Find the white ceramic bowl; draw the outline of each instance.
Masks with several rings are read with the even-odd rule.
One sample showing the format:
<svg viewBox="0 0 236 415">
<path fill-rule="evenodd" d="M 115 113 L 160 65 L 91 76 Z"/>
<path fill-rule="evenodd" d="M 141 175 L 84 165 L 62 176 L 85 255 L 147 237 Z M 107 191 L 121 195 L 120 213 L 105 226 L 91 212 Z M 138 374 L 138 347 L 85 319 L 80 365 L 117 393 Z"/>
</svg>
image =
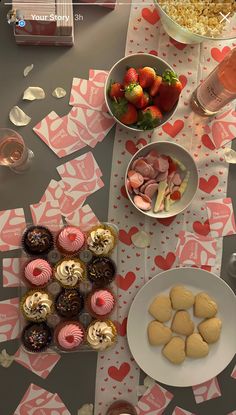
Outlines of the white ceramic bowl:
<svg viewBox="0 0 236 415">
<path fill-rule="evenodd" d="M 109 87 L 111 81 L 116 82 L 122 83 L 127 67 L 131 67 L 138 68 L 142 66 L 149 66 L 155 68 L 157 72 L 161 74 L 167 69 L 174 71 L 174 69 L 166 62 L 160 58 L 155 56 L 151 54 L 141 53 L 137 53 L 125 57 L 116 62 L 110 70 L 108 76 L 106 80 L 104 94 L 105 92 L 105 101 L 108 109 L 110 113 L 117 123 L 130 130 L 135 131 L 144 131 L 140 128 L 126 125 L 121 122 L 117 119 L 113 113 L 112 106 L 111 107 L 112 101 L 108 94 Z M 161 122 L 156 128 L 165 123 L 172 117 L 176 110 L 178 103 L 178 101 L 173 108 L 169 113 L 163 114 L 163 118 Z"/>
<path fill-rule="evenodd" d="M 181 146 L 177 144 L 171 142 L 165 141 L 157 141 L 149 144 L 141 148 L 131 159 L 127 167 L 125 178 L 125 185 L 126 191 L 130 201 L 137 210 L 143 214 L 149 217 L 156 218 L 166 218 L 174 216 L 180 213 L 186 209 L 192 201 L 195 195 L 198 188 L 198 173 L 196 165 L 191 155 Z M 144 157 L 152 150 L 156 150 L 160 154 L 171 156 L 177 159 L 185 165 L 187 169 L 190 173 L 190 175 L 187 187 L 181 199 L 173 204 L 168 212 L 163 211 L 156 213 L 153 212 L 153 210 L 148 211 L 144 211 L 140 209 L 134 204 L 133 199 L 133 195 L 130 194 L 128 190 L 126 180 L 129 170 L 131 170 L 132 163 L 139 157 Z M 156 199 L 153 197 L 153 206 Z"/>
<path fill-rule="evenodd" d="M 160 15 L 162 24 L 165 30 L 169 36 L 181 43 L 188 44 L 198 44 L 206 40 L 217 40 L 236 39 L 236 13 L 233 17 L 228 17 L 225 21 L 225 26 L 223 31 L 221 35 L 214 37 L 206 36 L 194 33 L 183 27 L 174 21 L 162 8 L 159 4 L 158 0 L 154 0 L 154 3 L 157 8 Z"/>
</svg>

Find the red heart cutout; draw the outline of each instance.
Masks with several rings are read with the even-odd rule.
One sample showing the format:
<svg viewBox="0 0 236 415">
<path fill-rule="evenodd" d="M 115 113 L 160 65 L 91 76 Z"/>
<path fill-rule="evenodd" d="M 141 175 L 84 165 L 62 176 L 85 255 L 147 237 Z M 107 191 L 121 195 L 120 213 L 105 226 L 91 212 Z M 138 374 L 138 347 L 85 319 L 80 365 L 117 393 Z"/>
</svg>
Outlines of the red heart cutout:
<svg viewBox="0 0 236 415">
<path fill-rule="evenodd" d="M 187 82 L 187 77 L 185 75 L 181 75 L 180 74 L 179 79 L 181 83 L 183 88 L 185 87 L 188 81 Z"/>
<path fill-rule="evenodd" d="M 115 324 L 117 329 L 118 334 L 123 337 L 126 335 L 127 322 L 127 318 L 128 317 L 124 318 L 122 323 L 121 324 L 117 321 L 114 321 Z"/>
<path fill-rule="evenodd" d="M 167 270 L 170 269 L 175 261 L 176 257 L 174 253 L 173 252 L 169 252 L 165 259 L 163 256 L 159 255 L 155 257 L 155 263 L 159 268 L 163 270 Z"/>
<path fill-rule="evenodd" d="M 210 193 L 214 190 L 217 185 L 219 181 L 217 177 L 218 176 L 212 175 L 207 181 L 206 179 L 201 177 L 199 183 L 199 188 L 203 191 L 209 194 Z"/>
<path fill-rule="evenodd" d="M 33 272 L 33 276 L 37 276 L 41 274 L 42 270 L 38 268 L 34 268 Z"/>
<path fill-rule="evenodd" d="M 127 233 L 126 231 L 121 229 L 119 232 L 119 240 L 125 244 L 128 245 L 132 245 L 131 236 L 138 232 L 138 228 L 134 227 L 131 227 L 129 231 Z"/>
<path fill-rule="evenodd" d="M 210 226 L 208 218 L 204 223 L 202 223 L 199 221 L 195 221 L 193 224 L 193 228 L 196 233 L 200 235 L 206 236 L 208 235 L 210 231 Z"/>
<path fill-rule="evenodd" d="M 127 200 L 128 198 L 128 197 L 125 186 L 122 186 L 120 190 L 122 196 L 126 198 Z"/>
<path fill-rule="evenodd" d="M 173 44 L 178 50 L 182 50 L 186 48 L 187 45 L 179 42 L 174 39 L 170 37 L 169 39 L 171 44 Z"/>
<path fill-rule="evenodd" d="M 160 17 L 157 11 L 157 9 L 150 10 L 149 8 L 143 8 L 142 11 L 142 17 L 148 22 L 153 25 L 157 23 L 159 21 Z"/>
<path fill-rule="evenodd" d="M 165 226 L 170 226 L 172 222 L 173 222 L 176 217 L 177 216 L 172 216 L 174 217 L 165 218 L 161 218 L 157 219 L 158 222 Z"/>
<path fill-rule="evenodd" d="M 204 146 L 211 150 L 214 150 L 215 149 L 215 145 L 214 144 L 211 140 L 209 136 L 210 135 L 204 134 L 201 138 L 201 140 Z"/>
<path fill-rule="evenodd" d="M 68 238 L 71 242 L 75 241 L 75 240 L 77 236 L 75 233 L 70 233 L 69 235 L 68 233 Z"/>
<path fill-rule="evenodd" d="M 120 275 L 117 275 L 116 278 L 116 283 L 119 288 L 125 291 L 127 291 L 134 282 L 136 279 L 136 275 L 132 272 L 128 272 L 124 277 Z"/>
<path fill-rule="evenodd" d="M 211 55 L 215 61 L 216 60 L 217 62 L 221 62 L 224 58 L 227 53 L 231 50 L 229 46 L 224 46 L 222 50 L 219 49 L 214 47 L 214 48 L 211 49 Z"/>
<path fill-rule="evenodd" d="M 169 122 L 165 123 L 162 127 L 163 131 L 169 135 L 173 138 L 182 130 L 184 126 L 184 122 L 181 120 L 176 120 L 173 125 Z"/>
<path fill-rule="evenodd" d="M 144 139 L 139 139 L 136 144 L 133 141 L 129 140 L 126 141 L 125 146 L 126 150 L 132 155 L 133 155 L 140 149 L 136 146 L 139 144 L 142 144 L 143 146 L 147 145 L 147 141 Z"/>
<path fill-rule="evenodd" d="M 129 364 L 125 362 L 126 363 L 122 363 L 120 367 L 118 368 L 114 366 L 109 367 L 108 372 L 109 376 L 113 379 L 117 381 L 122 382 L 124 379 L 128 374 L 130 370 L 130 366 Z"/>
<path fill-rule="evenodd" d="M 155 50 L 150 50 L 149 53 L 150 54 L 157 56 L 158 56 L 158 52 Z"/>
</svg>

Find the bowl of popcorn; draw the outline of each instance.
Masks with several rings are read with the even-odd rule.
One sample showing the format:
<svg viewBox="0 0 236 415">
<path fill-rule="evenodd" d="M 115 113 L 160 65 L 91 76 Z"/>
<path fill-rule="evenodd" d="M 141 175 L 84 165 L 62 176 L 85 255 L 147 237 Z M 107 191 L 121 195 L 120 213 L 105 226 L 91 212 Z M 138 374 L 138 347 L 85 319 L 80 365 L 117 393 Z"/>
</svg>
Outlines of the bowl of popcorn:
<svg viewBox="0 0 236 415">
<path fill-rule="evenodd" d="M 187 0 L 184 2 L 181 0 L 153 0 L 159 12 L 163 26 L 169 36 L 181 43 L 190 44 L 197 44 L 202 42 L 206 39 L 215 40 L 232 39 L 236 38 L 236 4 L 235 0 L 210 0 L 206 2 L 199 0 Z"/>
</svg>

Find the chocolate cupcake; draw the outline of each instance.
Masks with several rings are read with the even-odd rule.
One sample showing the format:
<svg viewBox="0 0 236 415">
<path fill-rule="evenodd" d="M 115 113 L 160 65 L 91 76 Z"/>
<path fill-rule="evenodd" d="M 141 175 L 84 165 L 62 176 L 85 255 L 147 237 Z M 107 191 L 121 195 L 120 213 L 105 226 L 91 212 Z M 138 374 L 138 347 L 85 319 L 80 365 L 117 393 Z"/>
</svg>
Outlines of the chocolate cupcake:
<svg viewBox="0 0 236 415">
<path fill-rule="evenodd" d="M 26 350 L 30 352 L 41 352 L 45 350 L 50 344 L 52 340 L 52 332 L 50 328 L 44 323 L 31 323 L 24 328 L 22 335 L 22 342 Z"/>
<path fill-rule="evenodd" d="M 32 226 L 25 231 L 23 235 L 22 242 L 23 247 L 26 253 L 30 255 L 46 255 L 53 247 L 53 238 L 52 234 L 46 227 L 40 226 Z"/>
<path fill-rule="evenodd" d="M 114 262 L 108 257 L 96 257 L 92 259 L 92 261 L 87 265 L 87 269 L 88 277 L 95 285 L 99 287 L 103 287 L 111 283 L 115 277 L 116 273 L 116 267 Z"/>
<path fill-rule="evenodd" d="M 70 290 L 69 289 L 61 292 L 58 296 L 56 300 L 55 306 L 57 311 L 60 316 L 67 318 L 71 318 L 76 316 L 79 314 L 83 307 L 83 300 L 78 291 L 74 289 Z"/>
</svg>

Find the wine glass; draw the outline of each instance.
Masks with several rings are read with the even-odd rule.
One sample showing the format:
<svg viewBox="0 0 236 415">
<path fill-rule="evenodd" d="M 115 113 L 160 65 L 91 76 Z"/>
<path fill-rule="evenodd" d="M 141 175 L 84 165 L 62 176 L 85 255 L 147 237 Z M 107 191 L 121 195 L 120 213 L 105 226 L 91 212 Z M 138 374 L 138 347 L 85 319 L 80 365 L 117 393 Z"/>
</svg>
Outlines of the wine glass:
<svg viewBox="0 0 236 415">
<path fill-rule="evenodd" d="M 24 172 L 30 168 L 32 161 L 34 157 L 34 153 L 29 149 L 27 147 L 21 135 L 15 131 L 10 129 L 4 128 L 0 128 L 0 166 L 6 166 L 10 168 L 14 172 L 19 174 Z"/>
</svg>

